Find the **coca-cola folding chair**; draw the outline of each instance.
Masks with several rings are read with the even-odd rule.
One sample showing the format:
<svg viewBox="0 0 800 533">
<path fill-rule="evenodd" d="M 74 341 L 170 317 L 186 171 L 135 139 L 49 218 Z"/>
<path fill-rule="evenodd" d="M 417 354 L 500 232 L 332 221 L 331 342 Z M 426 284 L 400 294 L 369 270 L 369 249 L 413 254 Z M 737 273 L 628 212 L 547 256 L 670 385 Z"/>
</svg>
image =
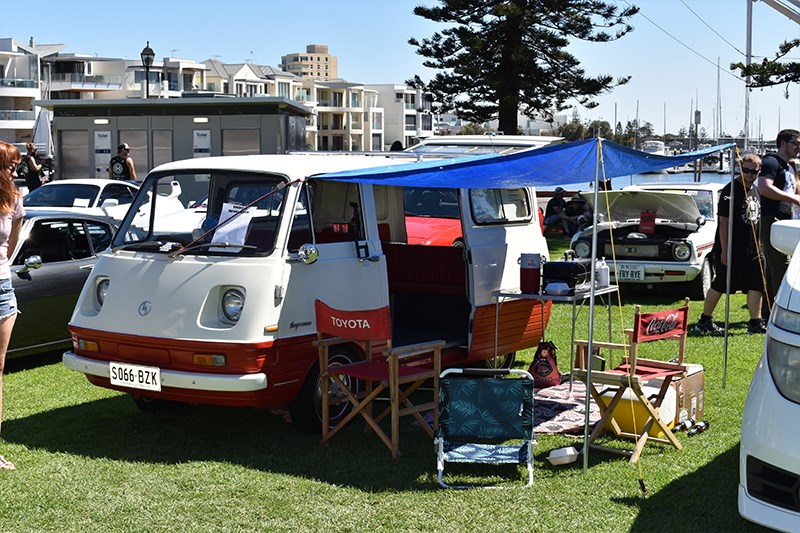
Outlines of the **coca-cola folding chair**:
<svg viewBox="0 0 800 533">
<path fill-rule="evenodd" d="M 322 414 L 322 444 L 326 443 L 356 416 L 361 415 L 367 424 L 390 450 L 394 460 L 399 457 L 399 417 L 412 414 L 421 427 L 432 437 L 438 425 L 438 382 L 441 369 L 441 350 L 446 342 L 439 340 L 393 348 L 391 337 L 391 324 L 389 306 L 370 310 L 345 311 L 333 308 L 316 299 L 315 307 L 318 336 L 317 342 L 321 380 Z M 345 365 L 340 364 L 330 355 L 332 351 L 342 349 L 363 354 L 365 360 Z M 411 397 L 427 380 L 433 380 L 432 400 L 418 405 L 412 404 Z M 341 406 L 343 402 L 353 408 L 331 427 L 331 405 Z M 374 417 L 372 408 L 375 401 L 388 395 L 389 404 Z M 390 428 L 388 434 L 379 424 L 386 416 L 390 416 Z M 432 424 L 422 415 L 423 411 L 432 411 Z"/>
<path fill-rule="evenodd" d="M 688 326 L 688 297 L 682 307 L 665 311 L 641 313 L 640 306 L 636 306 L 633 329 L 626 330 L 630 340 L 629 344 L 593 342 L 593 348 L 624 348 L 629 354 L 623 358 L 620 365 L 610 370 L 596 370 L 592 367 L 591 382 L 587 388 L 600 409 L 601 418 L 595 426 L 588 440 L 590 447 L 630 456 L 630 463 L 636 462 L 648 440 L 672 445 L 679 450 L 683 448 L 670 429 L 669 421 L 663 421 L 659 415 L 659 410 L 673 379 L 685 375 L 686 368 L 683 364 Z M 677 342 L 677 353 L 672 352 L 666 355 L 663 360 L 643 359 L 639 357 L 639 345 L 643 343 L 670 340 Z M 601 446 L 593 443 L 609 427 L 617 437 L 633 439 L 637 442 L 633 451 Z M 587 382 L 587 361 L 587 341 L 575 341 L 577 368 L 572 372 L 576 378 Z M 633 420 L 633 431 L 623 431 L 614 418 L 615 411 L 622 415 L 621 409 L 627 410 L 624 414 Z M 646 411 L 645 420 L 636 420 L 633 402 L 640 402 Z M 653 380 L 659 380 L 658 393 L 649 397 L 642 389 L 646 385 L 655 386 Z M 609 402 L 602 395 L 615 388 L 616 392 Z M 624 396 L 633 401 L 622 401 Z M 664 437 L 657 437 L 660 430 Z"/>
</svg>

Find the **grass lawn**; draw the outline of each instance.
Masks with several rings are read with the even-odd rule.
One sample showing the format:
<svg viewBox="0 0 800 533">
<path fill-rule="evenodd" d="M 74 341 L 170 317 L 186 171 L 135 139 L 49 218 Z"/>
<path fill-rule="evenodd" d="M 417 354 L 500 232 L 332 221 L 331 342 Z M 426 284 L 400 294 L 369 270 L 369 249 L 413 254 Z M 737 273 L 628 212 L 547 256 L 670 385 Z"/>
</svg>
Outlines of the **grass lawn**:
<svg viewBox="0 0 800 533">
<path fill-rule="evenodd" d="M 648 494 L 643 497 L 638 486 L 639 470 L 624 458 L 592 452 L 587 473 L 577 464 L 553 468 L 545 459 L 550 450 L 575 443 L 571 437 L 542 435 L 535 451 L 535 483 L 531 489 L 522 488 L 522 471 L 510 466 L 453 469 L 456 474 L 477 472 L 485 482 L 496 478 L 508 487 L 500 490 L 449 491 L 437 488 L 433 444 L 421 430 L 402 422 L 401 457 L 396 463 L 376 436 L 362 434 L 362 423 L 353 424 L 324 448 L 315 436 L 297 433 L 279 412 L 199 406 L 158 413 L 142 413 L 126 395 L 91 386 L 82 375 L 54 363 L 6 374 L 3 434 L 0 452 L 17 464 L 17 472 L 0 472 L 0 531 L 80 531 L 321 530 L 335 527 L 350 530 L 643 531 L 739 531 L 759 529 L 739 517 L 737 510 L 738 456 L 741 415 L 750 378 L 761 355 L 764 337 L 745 335 L 747 315 L 742 294 L 731 298 L 731 327 L 726 388 L 722 387 L 723 338 L 690 336 L 686 361 L 705 366 L 705 417 L 712 427 L 696 437 L 679 434 L 683 451 L 648 443 L 640 463 Z M 656 296 L 643 292 L 622 294 L 623 310 L 614 313 L 615 331 L 621 331 L 620 317 L 630 326 L 634 302 L 652 310 L 680 304 L 677 294 Z M 547 333 L 559 348 L 561 371 L 568 372 L 571 306 L 556 304 Z M 516 366 L 527 369 L 533 353 L 523 353 Z M 582 309 L 578 331 L 586 331 L 588 309 Z M 692 321 L 699 316 L 702 302 L 692 302 Z M 606 331 L 602 312 L 594 331 Z M 554 257 L 565 244 L 553 243 Z M 720 304 L 716 318 L 722 319 L 724 308 Z"/>
</svg>

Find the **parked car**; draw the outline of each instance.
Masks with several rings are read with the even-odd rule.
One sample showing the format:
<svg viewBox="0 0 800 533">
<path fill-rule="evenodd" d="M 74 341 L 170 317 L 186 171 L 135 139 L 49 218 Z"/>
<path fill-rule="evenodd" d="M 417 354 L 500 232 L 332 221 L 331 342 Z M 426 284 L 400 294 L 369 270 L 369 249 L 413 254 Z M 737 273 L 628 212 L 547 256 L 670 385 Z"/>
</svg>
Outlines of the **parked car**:
<svg viewBox="0 0 800 533">
<path fill-rule="evenodd" d="M 98 253 L 109 246 L 118 227 L 111 219 L 78 213 L 52 210 L 36 210 L 26 214 L 17 248 L 11 253 L 12 281 L 17 296 L 20 313 L 17 318 L 7 354 L 8 358 L 45 352 L 70 346 L 70 337 L 67 326 L 79 294 L 96 260 Z"/>
<path fill-rule="evenodd" d="M 663 289 L 665 283 L 682 283 L 687 285 L 689 297 L 698 300 L 704 299 L 713 277 L 713 262 L 712 252 L 718 220 L 717 207 L 721 184 L 662 184 L 635 185 L 618 191 L 608 191 L 608 207 L 605 194 L 600 195 L 598 234 L 598 257 L 605 257 L 609 263 L 611 279 L 618 284 L 642 284 L 650 287 Z M 573 235 L 571 246 L 578 258 L 590 257 L 593 227 L 591 226 Z M 594 195 L 586 193 L 587 202 L 593 205 Z M 643 217 L 643 213 L 654 214 Z"/>
<path fill-rule="evenodd" d="M 757 366 L 750 385 L 743 413 L 739 461 L 738 509 L 743 518 L 780 531 L 800 531 L 800 435 L 800 328 L 800 224 L 799 220 L 777 222 L 773 225 L 771 240 L 774 247 L 793 256 L 776 297 L 767 330 L 763 355 Z"/>
<path fill-rule="evenodd" d="M 139 188 L 138 183 L 104 179 L 71 179 L 47 183 L 25 196 L 24 203 L 26 209 L 32 212 L 42 209 L 50 209 L 54 208 L 99 216 L 106 216 L 118 221 L 123 219 Z M 181 192 L 180 185 L 175 181 L 167 190 L 158 192 L 159 198 L 157 209 L 159 217 L 185 209 L 178 197 Z M 146 202 L 136 215 L 143 221 L 137 225 L 141 226 L 149 216 L 150 203 Z"/>
</svg>

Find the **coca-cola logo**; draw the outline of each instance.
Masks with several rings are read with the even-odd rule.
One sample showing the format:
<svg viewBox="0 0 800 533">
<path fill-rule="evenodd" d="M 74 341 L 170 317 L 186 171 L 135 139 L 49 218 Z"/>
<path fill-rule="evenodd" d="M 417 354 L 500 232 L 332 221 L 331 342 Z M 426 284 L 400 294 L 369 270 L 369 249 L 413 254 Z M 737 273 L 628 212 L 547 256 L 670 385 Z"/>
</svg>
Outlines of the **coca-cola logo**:
<svg viewBox="0 0 800 533">
<path fill-rule="evenodd" d="M 338 328 L 347 329 L 372 329 L 368 321 L 369 320 L 358 318 L 342 318 L 331 315 L 331 321 L 334 326 Z"/>
<path fill-rule="evenodd" d="M 679 313 L 672 313 L 663 317 L 655 317 L 646 325 L 645 334 L 649 336 L 654 335 L 658 335 L 667 333 L 678 328 L 679 317 Z"/>
</svg>

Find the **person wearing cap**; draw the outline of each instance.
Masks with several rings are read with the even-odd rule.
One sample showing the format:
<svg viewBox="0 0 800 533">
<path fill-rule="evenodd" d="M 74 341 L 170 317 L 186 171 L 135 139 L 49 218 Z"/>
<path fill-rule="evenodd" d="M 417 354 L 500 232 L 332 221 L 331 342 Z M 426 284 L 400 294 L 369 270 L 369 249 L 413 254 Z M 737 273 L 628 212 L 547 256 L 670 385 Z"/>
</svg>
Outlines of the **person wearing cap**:
<svg viewBox="0 0 800 533">
<path fill-rule="evenodd" d="M 121 143 L 118 147 L 117 155 L 111 158 L 108 170 L 109 174 L 109 179 L 130 181 L 128 180 L 137 180 L 136 173 L 133 160 L 130 156 L 131 147 L 126 143 Z"/>
<path fill-rule="evenodd" d="M 565 236 L 571 236 L 578 227 L 577 217 L 567 215 L 567 203 L 564 198 L 565 190 L 563 187 L 556 187 L 552 198 L 548 201 L 545 212 L 544 223 L 546 227 L 551 226 L 562 225 Z"/>
</svg>

